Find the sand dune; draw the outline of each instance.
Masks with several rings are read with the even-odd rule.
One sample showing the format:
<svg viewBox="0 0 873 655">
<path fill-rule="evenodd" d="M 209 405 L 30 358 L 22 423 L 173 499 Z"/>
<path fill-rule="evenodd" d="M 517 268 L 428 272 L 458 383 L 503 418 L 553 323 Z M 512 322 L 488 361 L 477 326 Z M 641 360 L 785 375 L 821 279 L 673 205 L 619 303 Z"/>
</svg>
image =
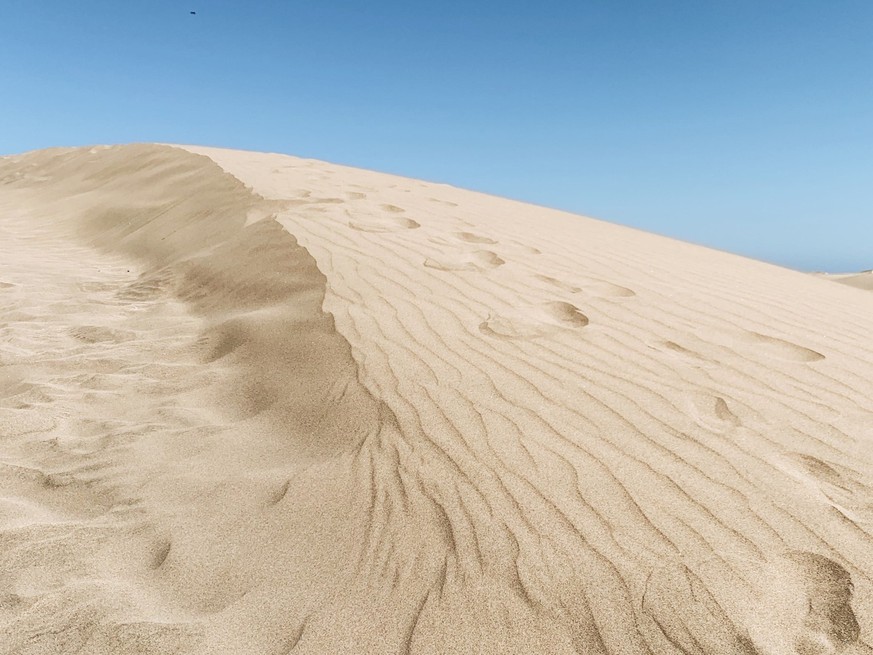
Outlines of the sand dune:
<svg viewBox="0 0 873 655">
<path fill-rule="evenodd" d="M 0 653 L 242 653 L 512 653 L 784 655 L 873 652 L 873 297 L 848 286 L 595 220 L 434 184 L 285 156 L 193 147 L 137 146 L 39 151 L 0 161 Z"/>
<path fill-rule="evenodd" d="M 854 287 L 866 290 L 873 290 L 873 271 L 865 271 L 861 273 L 845 274 L 821 274 L 821 277 L 843 284 Z"/>
</svg>

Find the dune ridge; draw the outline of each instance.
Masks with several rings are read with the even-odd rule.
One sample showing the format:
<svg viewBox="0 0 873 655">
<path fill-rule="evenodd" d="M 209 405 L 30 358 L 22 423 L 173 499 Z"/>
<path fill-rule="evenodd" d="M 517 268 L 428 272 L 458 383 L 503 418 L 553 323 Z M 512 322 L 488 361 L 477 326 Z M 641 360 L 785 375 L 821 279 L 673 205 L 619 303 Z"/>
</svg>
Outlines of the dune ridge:
<svg viewBox="0 0 873 655">
<path fill-rule="evenodd" d="M 823 278 L 863 290 L 873 290 L 873 271 L 868 270 L 860 273 L 840 274 L 820 274 Z"/>
<path fill-rule="evenodd" d="M 873 298 L 824 280 L 599 221 L 440 185 L 285 156 L 194 147 L 139 145 L 43 151 L 0 159 L 0 236 L 10 257 L 0 265 L 0 540 L 0 653 L 699 653 L 762 654 L 873 653 L 873 407 L 873 347 L 869 343 Z"/>
</svg>

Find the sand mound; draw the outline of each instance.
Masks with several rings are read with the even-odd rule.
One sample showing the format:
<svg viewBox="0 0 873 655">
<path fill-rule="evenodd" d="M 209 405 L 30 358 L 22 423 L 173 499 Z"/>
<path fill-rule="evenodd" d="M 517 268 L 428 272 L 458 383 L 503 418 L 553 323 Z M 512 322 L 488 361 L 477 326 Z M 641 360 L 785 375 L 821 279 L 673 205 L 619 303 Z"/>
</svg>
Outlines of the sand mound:
<svg viewBox="0 0 873 655">
<path fill-rule="evenodd" d="M 576 216 L 448 187 L 284 156 L 194 148 L 135 146 L 40 151 L 0 161 L 0 653 L 610 653 L 788 655 L 873 652 L 873 345 L 873 296 L 798 273 Z"/>
<path fill-rule="evenodd" d="M 865 272 L 854 274 L 821 274 L 821 277 L 843 284 L 853 287 L 865 290 L 873 290 L 873 271 L 863 271 Z"/>
</svg>

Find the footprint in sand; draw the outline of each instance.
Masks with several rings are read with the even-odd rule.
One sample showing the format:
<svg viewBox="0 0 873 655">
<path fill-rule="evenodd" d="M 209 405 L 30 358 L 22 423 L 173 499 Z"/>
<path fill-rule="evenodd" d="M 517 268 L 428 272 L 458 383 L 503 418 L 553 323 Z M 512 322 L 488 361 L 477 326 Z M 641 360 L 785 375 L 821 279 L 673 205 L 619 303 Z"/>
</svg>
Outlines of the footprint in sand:
<svg viewBox="0 0 873 655">
<path fill-rule="evenodd" d="M 520 250 L 523 254 L 534 255 L 541 255 L 542 251 L 537 248 L 524 244 L 517 242 L 513 242 L 513 245 Z"/>
<path fill-rule="evenodd" d="M 366 199 L 366 194 L 361 192 L 346 192 L 346 197 L 351 200 L 359 200 Z"/>
<path fill-rule="evenodd" d="M 266 506 L 274 506 L 281 502 L 287 495 L 291 485 L 291 480 L 287 480 L 276 490 L 271 494 L 269 499 Z"/>
<path fill-rule="evenodd" d="M 703 360 L 702 356 L 692 350 L 672 341 L 666 340 L 668 341 L 658 342 L 653 347 L 670 353 L 674 353 L 679 356 L 685 358 Z"/>
<path fill-rule="evenodd" d="M 485 250 L 481 250 L 470 253 L 468 253 L 460 257 L 452 258 L 439 257 L 426 259 L 423 264 L 426 267 L 438 270 L 447 271 L 481 271 L 495 268 L 505 264 L 505 261 L 493 252 Z"/>
<path fill-rule="evenodd" d="M 757 578 L 758 595 L 747 620 L 749 637 L 759 653 L 796 653 L 804 655 L 823 655 L 837 653 L 870 653 L 869 649 L 856 650 L 860 634 L 860 627 L 851 605 L 853 586 L 851 575 L 842 565 L 822 555 L 807 551 L 789 551 L 769 560 Z"/>
<path fill-rule="evenodd" d="M 647 578 L 641 604 L 644 615 L 651 621 L 652 634 L 663 638 L 663 646 L 655 652 L 711 653 L 721 655 L 749 655 L 778 654 L 793 655 L 870 654 L 870 649 L 859 642 L 860 627 L 852 607 L 853 584 L 851 574 L 836 561 L 811 551 L 790 550 L 756 561 L 734 561 L 733 565 L 744 571 L 742 577 L 734 577 L 738 571 L 726 572 L 714 569 L 697 573 L 681 562 L 669 563 L 655 568 Z M 715 595 L 716 590 L 733 598 L 729 604 Z"/>
<path fill-rule="evenodd" d="M 738 346 L 742 349 L 748 350 L 752 349 L 765 356 L 786 361 L 801 362 L 813 362 L 825 359 L 824 355 L 816 351 L 786 340 L 756 332 L 743 330 L 733 333 L 732 345 Z"/>
<path fill-rule="evenodd" d="M 733 412 L 727 402 L 721 397 L 704 393 L 700 393 L 686 398 L 686 405 L 689 416 L 699 425 L 708 431 L 721 434 L 728 432 L 742 424 L 739 417 Z"/>
<path fill-rule="evenodd" d="M 483 244 L 494 245 L 498 243 L 496 240 L 469 232 L 459 232 L 454 235 L 460 240 L 468 243 Z"/>
<path fill-rule="evenodd" d="M 540 274 L 535 274 L 534 277 L 539 280 L 569 293 L 581 293 L 582 288 L 557 279 L 552 277 Z"/>
<path fill-rule="evenodd" d="M 581 285 L 584 292 L 592 296 L 606 298 L 623 298 L 637 296 L 633 290 L 626 287 L 603 280 L 592 279 L 583 280 Z"/>
<path fill-rule="evenodd" d="M 839 464 L 801 453 L 790 453 L 786 456 L 790 475 L 810 485 L 811 490 L 819 492 L 823 495 L 827 503 L 847 519 L 858 524 L 873 525 L 873 485 L 863 479 L 861 475 Z"/>
<path fill-rule="evenodd" d="M 348 226 L 358 231 L 375 233 L 396 232 L 411 229 L 416 229 L 420 227 L 419 223 L 411 219 L 398 216 L 387 216 L 364 221 L 349 221 Z"/>
<path fill-rule="evenodd" d="M 580 329 L 588 325 L 589 319 L 574 305 L 560 301 L 552 301 L 513 310 L 490 316 L 479 325 L 479 331 L 490 337 L 505 339 L 515 339 L 534 338 L 557 332 Z"/>
<path fill-rule="evenodd" d="M 411 193 L 412 189 L 407 187 L 403 187 L 399 185 L 390 185 L 386 188 L 395 189 L 400 192 L 405 193 Z"/>
<path fill-rule="evenodd" d="M 11 288 L 15 286 L 14 284 L 0 281 L 0 289 L 6 289 Z"/>
<path fill-rule="evenodd" d="M 458 205 L 459 204 L 453 202 L 439 199 L 435 198 L 429 198 L 430 201 L 433 202 L 445 205 L 452 207 L 457 207 Z"/>
<path fill-rule="evenodd" d="M 584 293 L 590 296 L 604 298 L 615 298 L 632 297 L 636 295 L 634 291 L 628 288 L 603 280 L 592 278 L 581 278 L 574 283 L 567 282 L 545 275 L 538 274 L 534 276 L 541 281 L 570 293 Z"/>
<path fill-rule="evenodd" d="M 172 549 L 172 541 L 169 539 L 163 539 L 161 540 L 157 540 L 152 546 L 149 559 L 148 568 L 152 570 L 158 570 L 166 563 Z"/>
</svg>

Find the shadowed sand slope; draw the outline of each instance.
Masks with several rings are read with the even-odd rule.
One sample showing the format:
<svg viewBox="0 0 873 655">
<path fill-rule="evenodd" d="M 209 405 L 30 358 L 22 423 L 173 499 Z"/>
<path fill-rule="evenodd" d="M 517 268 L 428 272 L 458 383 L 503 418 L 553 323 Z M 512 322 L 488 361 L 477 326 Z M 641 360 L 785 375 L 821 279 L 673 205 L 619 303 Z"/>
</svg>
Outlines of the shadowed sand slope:
<svg viewBox="0 0 873 655">
<path fill-rule="evenodd" d="M 795 655 L 873 653 L 873 349 L 873 297 L 828 281 L 585 218 L 433 184 L 284 156 L 197 148 L 139 146 L 40 151 L 0 161 L 0 653 L 507 653 Z"/>
<path fill-rule="evenodd" d="M 854 274 L 822 274 L 821 277 L 830 280 L 853 287 L 869 291 L 873 291 L 873 271 L 865 271 L 865 272 Z"/>
</svg>

